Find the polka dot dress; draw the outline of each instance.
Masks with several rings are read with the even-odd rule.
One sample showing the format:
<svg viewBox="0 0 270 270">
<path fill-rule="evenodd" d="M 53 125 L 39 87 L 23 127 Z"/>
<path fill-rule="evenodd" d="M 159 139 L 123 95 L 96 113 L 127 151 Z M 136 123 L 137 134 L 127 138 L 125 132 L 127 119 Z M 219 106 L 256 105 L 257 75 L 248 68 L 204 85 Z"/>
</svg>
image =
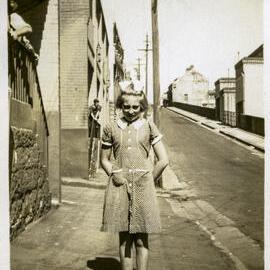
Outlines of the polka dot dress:
<svg viewBox="0 0 270 270">
<path fill-rule="evenodd" d="M 110 177 L 105 194 L 102 230 L 106 231 L 115 232 L 127 231 L 131 233 L 160 233 L 161 227 L 159 210 L 152 172 L 153 165 L 149 157 L 149 153 L 152 145 L 159 141 L 162 137 L 154 123 L 144 119 L 140 119 L 129 125 L 124 119 L 119 119 L 117 122 L 107 125 L 104 129 L 102 140 L 103 146 L 112 147 L 116 161 L 116 164 L 113 169 L 122 175 L 127 181 L 124 185 L 116 186 L 114 183 L 112 177 Z"/>
</svg>

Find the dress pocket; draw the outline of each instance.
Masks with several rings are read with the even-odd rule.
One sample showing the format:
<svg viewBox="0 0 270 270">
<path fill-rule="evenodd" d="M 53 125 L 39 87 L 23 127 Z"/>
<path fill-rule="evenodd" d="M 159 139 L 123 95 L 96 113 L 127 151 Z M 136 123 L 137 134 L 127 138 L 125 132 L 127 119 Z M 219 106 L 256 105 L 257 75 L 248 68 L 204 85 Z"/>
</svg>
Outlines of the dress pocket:
<svg viewBox="0 0 270 270">
<path fill-rule="evenodd" d="M 138 174 L 135 180 L 137 186 L 143 186 L 148 184 L 153 181 L 153 176 L 152 172 L 148 171 L 149 172 L 140 172 L 139 176 Z"/>
</svg>

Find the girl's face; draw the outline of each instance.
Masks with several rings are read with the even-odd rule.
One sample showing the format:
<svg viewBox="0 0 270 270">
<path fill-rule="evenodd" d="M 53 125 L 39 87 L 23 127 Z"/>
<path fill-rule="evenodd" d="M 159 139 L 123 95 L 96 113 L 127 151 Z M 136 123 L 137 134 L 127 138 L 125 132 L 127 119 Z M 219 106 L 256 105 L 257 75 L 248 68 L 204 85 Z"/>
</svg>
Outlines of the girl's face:
<svg viewBox="0 0 270 270">
<path fill-rule="evenodd" d="M 123 98 L 124 101 L 122 106 L 122 110 L 124 117 L 127 121 L 132 122 L 136 120 L 140 117 L 141 111 L 140 103 L 139 101 L 139 97 L 131 95 L 127 95 L 123 96 Z"/>
</svg>

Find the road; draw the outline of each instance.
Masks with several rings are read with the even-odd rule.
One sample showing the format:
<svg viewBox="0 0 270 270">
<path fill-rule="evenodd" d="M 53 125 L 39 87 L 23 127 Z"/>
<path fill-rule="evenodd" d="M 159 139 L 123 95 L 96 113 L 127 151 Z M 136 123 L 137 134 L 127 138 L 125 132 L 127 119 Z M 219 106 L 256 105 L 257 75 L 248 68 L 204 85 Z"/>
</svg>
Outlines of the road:
<svg viewBox="0 0 270 270">
<path fill-rule="evenodd" d="M 162 108 L 160 129 L 164 137 L 164 141 L 167 147 L 170 159 L 170 163 L 174 171 L 180 180 L 189 184 L 196 192 L 199 198 L 211 204 L 221 213 L 235 222 L 237 228 L 245 234 L 256 241 L 263 248 L 263 222 L 264 200 L 264 159 L 262 155 L 253 150 L 238 144 L 229 139 L 180 116 L 180 115 Z"/>
</svg>

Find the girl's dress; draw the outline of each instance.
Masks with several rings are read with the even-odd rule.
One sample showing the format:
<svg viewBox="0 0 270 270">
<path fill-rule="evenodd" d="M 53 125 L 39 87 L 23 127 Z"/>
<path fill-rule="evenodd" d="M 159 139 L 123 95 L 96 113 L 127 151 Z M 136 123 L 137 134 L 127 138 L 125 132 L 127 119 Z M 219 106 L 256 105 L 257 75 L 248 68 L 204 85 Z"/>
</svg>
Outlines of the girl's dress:
<svg viewBox="0 0 270 270">
<path fill-rule="evenodd" d="M 102 229 L 103 231 L 116 232 L 128 231 L 130 233 L 157 233 L 161 231 L 161 227 L 159 210 L 152 172 L 153 170 L 153 165 L 149 157 L 151 146 L 158 142 L 162 137 L 155 124 L 144 119 L 140 119 L 130 124 L 122 118 L 117 121 L 112 123 L 104 128 L 102 143 L 108 147 L 112 147 L 116 163 L 113 166 L 113 171 L 121 172 L 123 176 L 127 179 L 127 183 L 119 186 L 115 185 L 111 176 L 109 179 L 105 194 Z"/>
</svg>

